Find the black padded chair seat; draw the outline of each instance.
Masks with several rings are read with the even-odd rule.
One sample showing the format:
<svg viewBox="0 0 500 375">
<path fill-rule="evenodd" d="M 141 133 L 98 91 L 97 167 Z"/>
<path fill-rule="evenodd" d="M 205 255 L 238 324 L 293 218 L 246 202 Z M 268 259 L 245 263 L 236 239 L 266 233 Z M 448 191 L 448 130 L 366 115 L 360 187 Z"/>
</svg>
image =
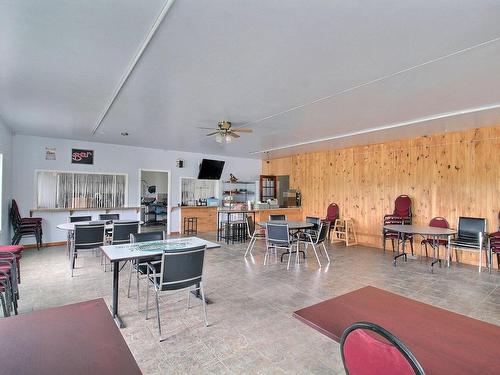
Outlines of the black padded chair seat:
<svg viewBox="0 0 500 375">
<path fill-rule="evenodd" d="M 450 240 L 450 245 L 453 246 L 461 247 L 474 248 L 479 249 L 480 244 L 478 240 L 477 239 L 465 238 L 456 238 L 452 240 Z"/>
</svg>

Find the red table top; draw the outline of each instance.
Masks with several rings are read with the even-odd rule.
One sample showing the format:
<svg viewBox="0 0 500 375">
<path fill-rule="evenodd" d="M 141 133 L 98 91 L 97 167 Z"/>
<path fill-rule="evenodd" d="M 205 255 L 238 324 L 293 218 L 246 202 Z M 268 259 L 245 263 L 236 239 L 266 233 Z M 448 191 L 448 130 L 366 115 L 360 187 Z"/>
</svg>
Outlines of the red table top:
<svg viewBox="0 0 500 375">
<path fill-rule="evenodd" d="M 427 374 L 483 374 L 500 374 L 500 327 L 394 294 L 374 287 L 369 286 L 294 312 L 295 317 L 322 333 L 338 342 L 344 330 L 353 323 L 361 321 L 373 322 L 385 328 L 403 341 L 416 357 Z"/>
<path fill-rule="evenodd" d="M 88 301 L 11 317 L 0 320 L 0 373 L 5 374 L 94 374 L 142 374 L 127 345 L 113 319 L 103 299 Z"/>
</svg>

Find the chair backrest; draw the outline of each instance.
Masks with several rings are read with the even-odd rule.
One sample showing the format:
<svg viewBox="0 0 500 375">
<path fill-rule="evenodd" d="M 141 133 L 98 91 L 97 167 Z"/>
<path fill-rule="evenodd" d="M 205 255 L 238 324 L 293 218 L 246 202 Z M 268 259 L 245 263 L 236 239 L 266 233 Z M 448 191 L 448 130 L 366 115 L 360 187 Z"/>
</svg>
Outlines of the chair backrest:
<svg viewBox="0 0 500 375">
<path fill-rule="evenodd" d="M 305 221 L 308 223 L 314 224 L 315 225 L 311 228 L 309 229 L 317 230 L 319 229 L 321 221 L 321 219 L 317 217 L 306 216 Z"/>
<path fill-rule="evenodd" d="M 190 286 L 202 282 L 204 258 L 206 247 L 206 245 L 184 249 L 184 250 L 176 252 L 168 251 L 163 252 L 161 264 L 160 285 L 161 290 L 175 290 L 189 287 Z"/>
<path fill-rule="evenodd" d="M 118 214 L 99 214 L 99 220 L 103 220 L 110 221 L 120 220 L 120 215 Z"/>
<path fill-rule="evenodd" d="M 346 374 L 356 375 L 383 374 L 405 375 L 414 374 L 423 375 L 425 373 L 422 367 L 410 350 L 396 337 L 383 328 L 375 324 L 367 322 L 358 322 L 348 327 L 344 332 L 341 339 L 341 354 Z M 366 331 L 374 332 L 376 335 L 367 333 Z"/>
<path fill-rule="evenodd" d="M 268 243 L 279 244 L 286 246 L 288 246 L 290 243 L 289 227 L 288 224 L 275 224 L 268 222 L 266 225 L 266 240 Z"/>
<path fill-rule="evenodd" d="M 13 220 L 15 220 L 19 222 L 21 221 L 21 217 L 19 209 L 17 203 L 15 199 L 12 199 L 11 211 L 12 213 L 11 215 Z"/>
<path fill-rule="evenodd" d="M 287 220 L 287 216 L 283 214 L 271 214 L 268 216 L 268 220 L 271 221 L 285 221 Z"/>
<path fill-rule="evenodd" d="M 246 223 L 248 235 L 250 237 L 252 237 L 255 231 L 255 224 L 253 220 L 252 216 L 248 215 L 246 217 Z"/>
<path fill-rule="evenodd" d="M 70 216 L 69 218 L 69 222 L 72 223 L 78 222 L 89 221 L 89 223 L 92 219 L 92 217 L 90 216 Z"/>
<path fill-rule="evenodd" d="M 336 203 L 332 203 L 328 206 L 327 211 L 326 220 L 331 222 L 335 222 L 335 220 L 339 218 L 339 207 Z"/>
<path fill-rule="evenodd" d="M 393 214 L 396 216 L 403 217 L 411 217 L 412 215 L 411 204 L 412 206 L 411 198 L 407 195 L 401 195 L 396 198 L 395 202 L 395 206 Z"/>
<path fill-rule="evenodd" d="M 150 232 L 136 233 L 131 233 L 130 236 L 130 243 L 142 242 L 153 241 L 157 241 L 164 240 L 165 238 L 165 232 L 163 231 L 154 231 Z"/>
<path fill-rule="evenodd" d="M 445 218 L 441 217 L 435 217 L 431 219 L 429 223 L 429 226 L 434 227 L 445 228 L 449 228 L 449 224 L 447 220 Z"/>
<path fill-rule="evenodd" d="M 486 233 L 486 219 L 484 218 L 463 217 L 459 217 L 458 224 L 458 237 L 460 238 L 472 240 L 478 240 L 479 236 L 479 233 Z"/>
<path fill-rule="evenodd" d="M 113 222 L 112 241 L 112 245 L 123 243 L 130 243 L 130 234 L 134 234 L 139 232 L 139 221 L 126 221 L 124 220 L 122 221 L 117 220 Z"/>
<path fill-rule="evenodd" d="M 320 228 L 319 226 L 318 234 L 317 238 L 316 243 L 317 244 L 324 242 L 327 238 L 329 231 L 331 223 L 328 221 L 324 221 L 320 223 Z"/>
<path fill-rule="evenodd" d="M 104 245 L 105 239 L 105 224 L 101 223 L 99 224 L 75 224 L 74 239 L 74 245 L 75 249 L 92 249 Z"/>
</svg>

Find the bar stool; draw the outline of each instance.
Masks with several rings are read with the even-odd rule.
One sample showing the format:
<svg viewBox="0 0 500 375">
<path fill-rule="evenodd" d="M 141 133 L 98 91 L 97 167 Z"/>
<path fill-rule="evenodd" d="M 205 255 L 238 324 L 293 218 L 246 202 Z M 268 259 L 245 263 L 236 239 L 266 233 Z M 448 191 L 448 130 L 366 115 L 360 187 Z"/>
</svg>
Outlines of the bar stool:
<svg viewBox="0 0 500 375">
<path fill-rule="evenodd" d="M 186 234 L 197 234 L 197 217 L 184 217 L 183 229 L 183 233 Z"/>
</svg>

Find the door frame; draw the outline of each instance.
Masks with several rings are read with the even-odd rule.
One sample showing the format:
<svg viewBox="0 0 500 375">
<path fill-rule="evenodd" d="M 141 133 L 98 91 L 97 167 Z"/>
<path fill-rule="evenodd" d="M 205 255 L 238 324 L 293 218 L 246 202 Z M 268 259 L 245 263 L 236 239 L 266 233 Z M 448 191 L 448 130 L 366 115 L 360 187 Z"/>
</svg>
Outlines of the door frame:
<svg viewBox="0 0 500 375">
<path fill-rule="evenodd" d="M 171 200 L 171 181 L 172 175 L 171 170 L 163 170 L 153 169 L 139 168 L 138 181 L 138 185 L 139 205 L 141 205 L 141 188 L 142 172 L 152 172 L 167 173 L 167 192 L 168 196 L 167 201 L 167 235 L 171 235 L 171 213 L 172 209 Z"/>
</svg>

